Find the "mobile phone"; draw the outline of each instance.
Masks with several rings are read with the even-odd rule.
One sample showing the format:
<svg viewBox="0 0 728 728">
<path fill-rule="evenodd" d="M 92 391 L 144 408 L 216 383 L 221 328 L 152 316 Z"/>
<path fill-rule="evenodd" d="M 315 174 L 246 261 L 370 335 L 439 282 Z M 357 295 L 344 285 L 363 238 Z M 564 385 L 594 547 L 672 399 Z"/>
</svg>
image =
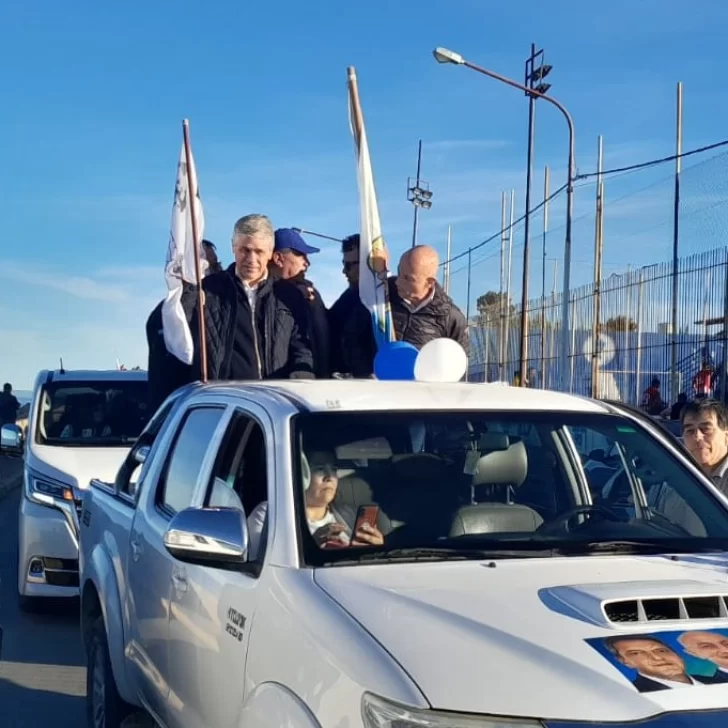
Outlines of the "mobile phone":
<svg viewBox="0 0 728 728">
<path fill-rule="evenodd" d="M 378 505 L 367 505 L 359 507 L 352 534 L 352 538 L 365 523 L 374 529 L 376 526 L 380 509 Z"/>
</svg>

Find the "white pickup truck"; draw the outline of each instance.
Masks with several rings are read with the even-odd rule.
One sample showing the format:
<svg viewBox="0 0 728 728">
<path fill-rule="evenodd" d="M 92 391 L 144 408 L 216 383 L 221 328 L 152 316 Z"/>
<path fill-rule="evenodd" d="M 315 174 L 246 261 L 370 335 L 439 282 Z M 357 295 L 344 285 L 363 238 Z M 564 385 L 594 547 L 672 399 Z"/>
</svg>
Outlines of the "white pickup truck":
<svg viewBox="0 0 728 728">
<path fill-rule="evenodd" d="M 116 728 L 135 710 L 164 728 L 535 728 L 627 728 L 715 728 L 728 720 L 728 503 L 666 432 L 644 418 L 612 405 L 556 393 L 496 385 L 361 381 L 192 384 L 164 404 L 134 445 L 113 486 L 94 481 L 84 497 L 81 524 L 82 631 L 88 655 L 88 709 L 90 726 Z"/>
</svg>

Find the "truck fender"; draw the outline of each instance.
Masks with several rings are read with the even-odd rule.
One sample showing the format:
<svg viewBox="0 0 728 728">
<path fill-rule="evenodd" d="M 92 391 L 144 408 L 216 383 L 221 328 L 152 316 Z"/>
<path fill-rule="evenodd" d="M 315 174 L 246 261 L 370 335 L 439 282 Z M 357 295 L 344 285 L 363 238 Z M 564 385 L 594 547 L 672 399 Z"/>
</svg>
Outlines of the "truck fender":
<svg viewBox="0 0 728 728">
<path fill-rule="evenodd" d="M 124 642 L 124 624 L 121 605 L 121 599 L 111 558 L 102 545 L 97 544 L 89 556 L 84 569 L 84 581 L 81 594 L 82 633 L 84 641 L 84 648 L 87 648 L 87 637 L 94 619 L 99 616 L 103 617 L 108 643 L 113 676 L 119 693 L 123 700 L 130 702 L 131 694 L 126 678 Z"/>
<path fill-rule="evenodd" d="M 243 707 L 241 716 L 238 724 L 240 728 L 253 725 L 259 728 L 279 728 L 283 726 L 296 726 L 296 728 L 321 728 L 319 723 L 306 705 L 293 693 L 287 688 L 279 683 L 269 682 L 258 685 L 248 697 Z"/>
</svg>

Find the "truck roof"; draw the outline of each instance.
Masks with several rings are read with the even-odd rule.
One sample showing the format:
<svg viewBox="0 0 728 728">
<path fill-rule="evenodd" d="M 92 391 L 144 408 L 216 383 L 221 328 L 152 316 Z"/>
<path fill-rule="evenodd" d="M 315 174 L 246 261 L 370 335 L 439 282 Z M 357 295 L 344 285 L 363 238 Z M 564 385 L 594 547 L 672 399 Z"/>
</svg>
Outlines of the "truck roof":
<svg viewBox="0 0 728 728">
<path fill-rule="evenodd" d="M 46 383 L 63 381 L 80 382 L 111 381 L 117 380 L 124 381 L 146 381 L 148 377 L 147 372 L 138 370 L 134 371 L 113 369 L 109 370 L 54 370 L 43 372 L 40 376 Z"/>
<path fill-rule="evenodd" d="M 240 391 L 261 390 L 284 397 L 301 408 L 312 411 L 443 410 L 503 410 L 546 411 L 553 410 L 592 413 L 607 413 L 611 411 L 606 405 L 594 400 L 553 391 L 515 387 L 499 383 L 431 383 L 403 381 L 350 380 L 282 380 L 258 382 L 223 382 L 206 384 L 206 388 Z"/>
</svg>

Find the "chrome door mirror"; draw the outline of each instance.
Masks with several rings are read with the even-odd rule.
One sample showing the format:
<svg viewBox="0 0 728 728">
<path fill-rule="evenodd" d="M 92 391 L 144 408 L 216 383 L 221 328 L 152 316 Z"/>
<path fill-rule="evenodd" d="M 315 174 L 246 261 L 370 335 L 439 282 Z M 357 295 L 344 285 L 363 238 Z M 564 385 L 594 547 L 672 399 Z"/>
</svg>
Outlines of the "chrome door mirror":
<svg viewBox="0 0 728 728">
<path fill-rule="evenodd" d="M 175 558 L 181 561 L 217 567 L 229 567 L 246 563 L 248 555 L 248 534 L 245 512 L 236 508 L 188 508 L 175 515 L 164 535 L 164 544 L 168 552 Z"/>
<path fill-rule="evenodd" d="M 17 424 L 4 424 L 0 430 L 0 450 L 11 452 L 21 452 L 23 447 L 23 431 Z"/>
</svg>

